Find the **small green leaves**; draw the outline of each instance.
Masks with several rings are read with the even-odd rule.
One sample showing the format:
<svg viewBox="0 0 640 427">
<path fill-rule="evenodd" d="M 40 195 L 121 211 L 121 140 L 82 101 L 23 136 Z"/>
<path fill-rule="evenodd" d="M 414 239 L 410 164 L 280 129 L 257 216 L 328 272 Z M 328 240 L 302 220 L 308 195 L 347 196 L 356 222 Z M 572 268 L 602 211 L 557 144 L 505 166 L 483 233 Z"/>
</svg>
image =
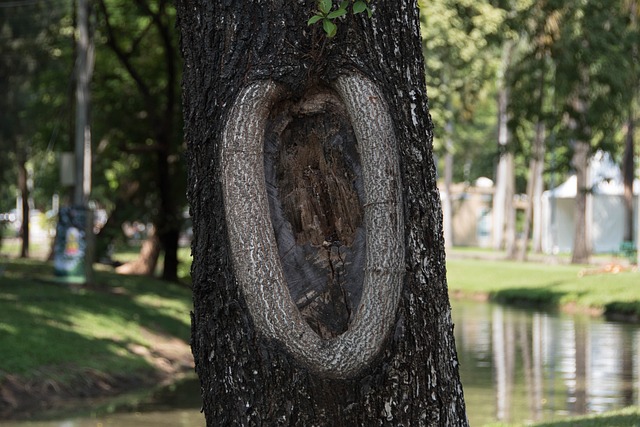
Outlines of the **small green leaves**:
<svg viewBox="0 0 640 427">
<path fill-rule="evenodd" d="M 332 1 L 330 0 L 319 0 L 318 3 L 318 7 L 319 11 L 324 15 L 322 16 L 326 16 L 330 13 L 332 6 Z"/>
<path fill-rule="evenodd" d="M 324 19 L 323 22 L 323 28 L 328 37 L 332 38 L 333 37 L 334 37 L 337 31 L 337 26 L 329 19 Z"/>
<path fill-rule="evenodd" d="M 353 15 L 367 11 L 369 17 L 371 17 L 373 12 L 369 6 L 370 0 L 343 0 L 336 10 L 332 10 L 333 4 L 333 0 L 318 0 L 317 5 L 317 9 L 314 15 L 307 21 L 307 25 L 312 25 L 322 21 L 323 29 L 328 37 L 331 38 L 335 36 L 337 32 L 337 26 L 335 22 L 336 19 L 344 17 L 348 12 L 348 8 L 351 2 L 353 2 L 352 11 Z"/>
<path fill-rule="evenodd" d="M 353 13 L 356 14 L 360 13 L 366 10 L 367 8 L 367 6 L 365 2 L 363 1 L 356 1 L 353 6 Z"/>
<path fill-rule="evenodd" d="M 367 11 L 369 18 L 371 18 L 373 12 L 366 2 L 361 0 L 359 0 L 354 3 L 353 8 L 353 13 L 356 14 L 361 13 L 365 11 Z"/>
<path fill-rule="evenodd" d="M 323 19 L 323 16 L 321 15 L 314 15 L 308 20 L 307 25 L 312 25 L 318 22 Z"/>
<path fill-rule="evenodd" d="M 339 9 L 332 12 L 327 15 L 327 18 L 331 20 L 336 18 L 344 16 L 347 12 L 347 11 L 343 9 Z"/>
</svg>

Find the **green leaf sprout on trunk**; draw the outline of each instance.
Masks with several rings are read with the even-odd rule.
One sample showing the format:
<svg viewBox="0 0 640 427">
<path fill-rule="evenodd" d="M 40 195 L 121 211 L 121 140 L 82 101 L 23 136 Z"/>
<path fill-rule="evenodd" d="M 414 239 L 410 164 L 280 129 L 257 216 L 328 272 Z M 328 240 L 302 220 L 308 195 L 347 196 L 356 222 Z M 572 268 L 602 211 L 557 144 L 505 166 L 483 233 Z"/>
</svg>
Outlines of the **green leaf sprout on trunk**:
<svg viewBox="0 0 640 427">
<path fill-rule="evenodd" d="M 337 9 L 333 10 L 333 4 L 332 0 L 318 0 L 317 5 L 317 9 L 312 17 L 308 20 L 307 25 L 312 25 L 321 22 L 327 37 L 331 38 L 335 36 L 337 32 L 337 26 L 335 22 L 338 18 L 342 18 L 349 13 L 349 8 L 351 5 L 351 12 L 355 15 L 366 11 L 370 19 L 373 13 L 369 5 L 372 0 L 345 0 L 341 2 Z"/>
</svg>

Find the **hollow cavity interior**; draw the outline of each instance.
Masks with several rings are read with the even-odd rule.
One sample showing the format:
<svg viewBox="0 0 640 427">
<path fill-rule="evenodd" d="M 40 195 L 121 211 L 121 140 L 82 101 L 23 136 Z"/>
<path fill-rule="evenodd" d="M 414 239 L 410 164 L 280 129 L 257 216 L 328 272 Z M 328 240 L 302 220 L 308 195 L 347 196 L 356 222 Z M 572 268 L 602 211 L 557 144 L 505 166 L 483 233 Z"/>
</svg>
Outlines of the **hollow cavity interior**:
<svg viewBox="0 0 640 427">
<path fill-rule="evenodd" d="M 366 245 L 363 221 L 363 187 L 360 161 L 356 145 L 356 139 L 345 108 L 340 99 L 327 89 L 309 94 L 299 102 L 282 102 L 273 109 L 265 137 L 265 171 L 271 218 L 277 240 L 279 255 L 290 294 L 305 320 L 320 337 L 327 339 L 340 335 L 348 329 L 350 321 L 356 310 L 362 293 Z"/>
</svg>

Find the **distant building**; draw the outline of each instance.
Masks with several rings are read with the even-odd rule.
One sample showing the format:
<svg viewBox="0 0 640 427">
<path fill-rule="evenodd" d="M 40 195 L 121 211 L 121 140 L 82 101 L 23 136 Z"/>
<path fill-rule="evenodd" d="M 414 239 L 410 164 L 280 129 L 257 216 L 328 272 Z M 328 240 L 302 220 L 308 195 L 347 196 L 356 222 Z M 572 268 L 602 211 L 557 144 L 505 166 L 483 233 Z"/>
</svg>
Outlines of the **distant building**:
<svg viewBox="0 0 640 427">
<path fill-rule="evenodd" d="M 610 155 L 603 152 L 597 152 L 590 161 L 589 172 L 589 192 L 587 196 L 587 241 L 593 253 L 618 253 L 623 242 L 625 214 L 623 201 L 624 185 L 621 171 L 617 164 L 612 160 Z M 575 228 L 574 215 L 575 198 L 577 190 L 576 176 L 572 175 L 563 183 L 554 189 L 544 192 L 542 198 L 543 211 L 542 226 L 542 236 L 543 252 L 548 253 L 572 252 Z M 634 183 L 634 195 L 636 199 L 634 206 L 634 212 L 638 209 L 637 199 L 640 192 L 640 182 L 636 179 Z M 634 232 L 632 236 L 637 237 L 637 212 L 634 216 Z"/>
<path fill-rule="evenodd" d="M 491 222 L 492 201 L 494 190 L 493 181 L 488 178 L 481 177 L 472 185 L 465 183 L 453 184 L 451 188 L 452 214 L 452 222 L 453 246 L 491 247 Z M 441 197 L 446 197 L 446 193 L 440 188 Z"/>
</svg>

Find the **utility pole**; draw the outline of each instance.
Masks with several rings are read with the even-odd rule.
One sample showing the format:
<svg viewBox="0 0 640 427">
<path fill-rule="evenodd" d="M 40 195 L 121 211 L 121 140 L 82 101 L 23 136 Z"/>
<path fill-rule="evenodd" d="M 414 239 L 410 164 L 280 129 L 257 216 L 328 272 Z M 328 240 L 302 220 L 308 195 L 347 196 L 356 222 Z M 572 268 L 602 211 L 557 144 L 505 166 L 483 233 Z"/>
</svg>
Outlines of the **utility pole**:
<svg viewBox="0 0 640 427">
<path fill-rule="evenodd" d="M 93 39 L 90 33 L 90 24 L 89 20 L 91 8 L 89 0 L 77 0 L 77 35 L 76 90 L 76 123 L 75 130 L 76 176 L 74 194 L 74 203 L 76 211 L 81 218 L 79 222 L 84 224 L 84 245 L 80 245 L 80 265 L 84 272 L 84 283 L 91 283 L 93 279 L 93 257 L 94 251 L 93 212 L 89 205 L 89 201 L 91 190 L 91 178 L 92 156 L 91 131 L 89 118 L 90 104 L 90 83 L 93 72 L 94 62 L 94 50 Z"/>
<path fill-rule="evenodd" d="M 93 230 L 93 213 L 89 205 L 91 189 L 91 163 L 92 159 L 91 136 L 91 129 L 89 121 L 90 99 L 90 91 L 89 87 L 93 71 L 94 59 L 94 49 L 90 29 L 90 0 L 76 0 L 76 103 L 74 161 L 74 182 L 73 205 L 60 210 L 54 246 L 54 273 L 63 283 L 87 284 L 93 281 L 93 267 L 94 239 Z"/>
<path fill-rule="evenodd" d="M 92 156 L 91 141 L 91 130 L 89 122 L 90 94 L 89 85 L 93 71 L 94 59 L 94 50 L 92 40 L 89 33 L 89 21 L 90 9 L 89 0 L 77 0 L 77 51 L 76 74 L 76 118 L 75 131 L 76 175 L 74 195 L 74 205 L 87 207 L 91 190 L 91 160 Z"/>
</svg>

